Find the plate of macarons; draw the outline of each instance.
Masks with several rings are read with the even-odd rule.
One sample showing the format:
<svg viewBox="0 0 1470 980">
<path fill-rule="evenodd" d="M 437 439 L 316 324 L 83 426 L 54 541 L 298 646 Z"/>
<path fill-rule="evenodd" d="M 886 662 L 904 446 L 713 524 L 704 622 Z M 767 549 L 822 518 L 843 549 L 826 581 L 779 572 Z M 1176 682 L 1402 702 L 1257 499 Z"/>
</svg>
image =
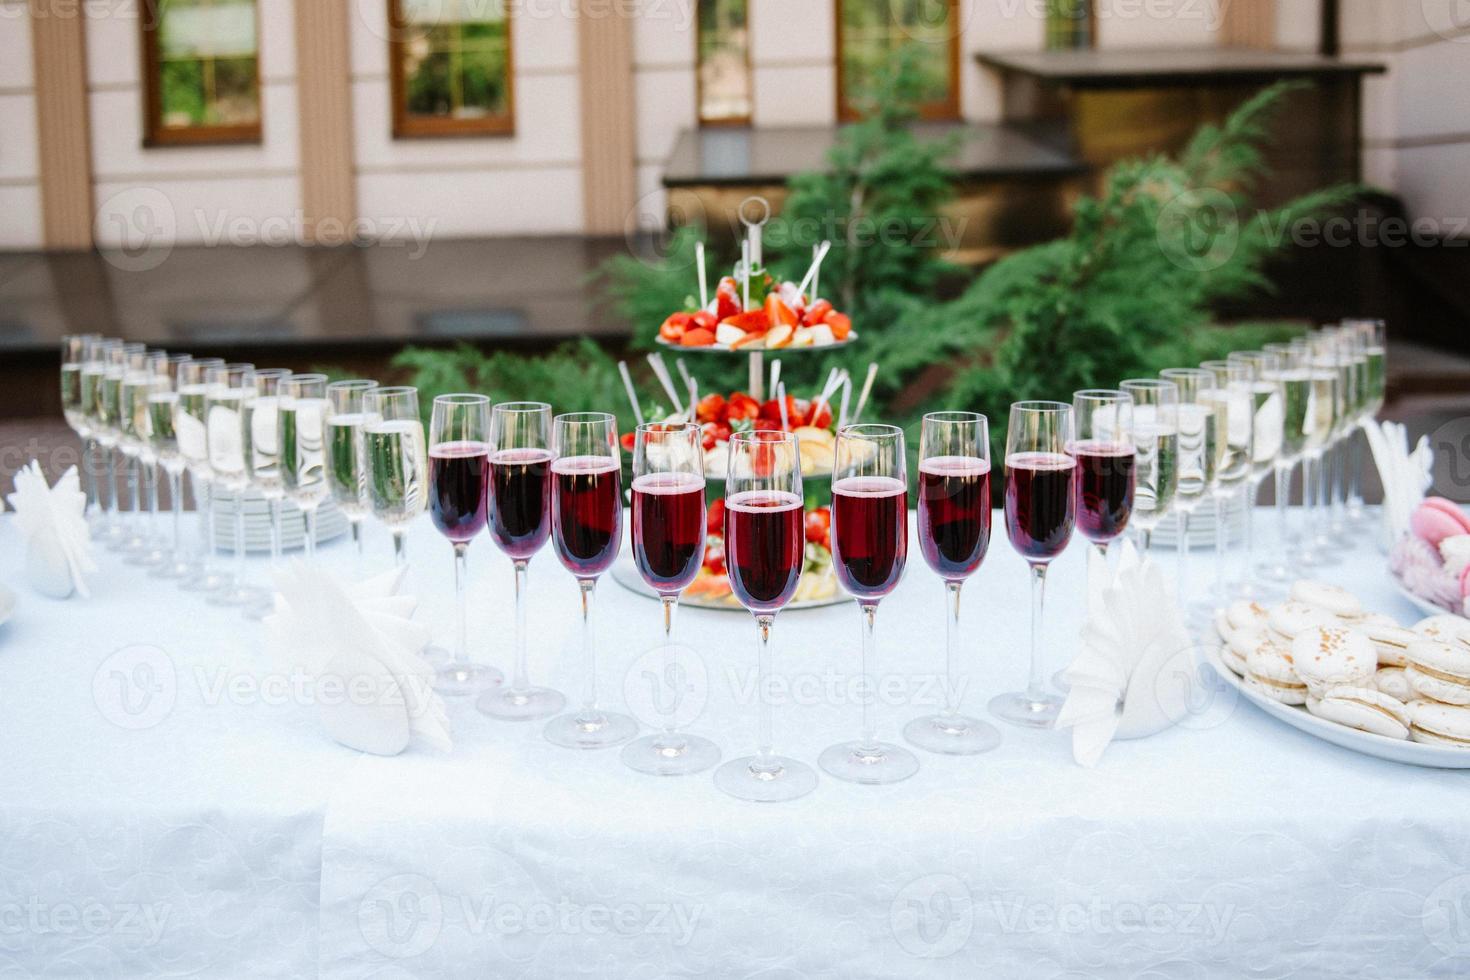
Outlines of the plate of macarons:
<svg viewBox="0 0 1470 980">
<path fill-rule="evenodd" d="M 1366 611 L 1356 596 L 1337 586 L 1303 579 L 1292 585 L 1288 600 L 1270 607 L 1243 600 L 1217 611 L 1214 626 L 1220 640 L 1211 660 L 1222 677 L 1261 709 L 1300 730 L 1339 746 L 1390 761 L 1430 767 L 1470 769 L 1470 620 L 1439 612 L 1407 628 L 1385 615 Z"/>
</svg>

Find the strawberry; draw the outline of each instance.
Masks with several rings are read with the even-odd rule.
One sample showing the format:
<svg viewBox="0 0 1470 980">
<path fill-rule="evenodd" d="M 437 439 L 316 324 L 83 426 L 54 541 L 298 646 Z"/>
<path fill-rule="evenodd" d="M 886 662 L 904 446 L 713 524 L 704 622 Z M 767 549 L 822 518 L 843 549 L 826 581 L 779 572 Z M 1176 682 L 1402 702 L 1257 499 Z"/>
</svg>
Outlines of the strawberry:
<svg viewBox="0 0 1470 980">
<path fill-rule="evenodd" d="M 734 392 L 729 399 L 727 416 L 727 420 L 748 419 L 754 420 L 760 416 L 760 404 L 744 392 Z"/>
<path fill-rule="evenodd" d="M 697 347 L 712 346 L 715 342 L 715 336 L 713 332 L 699 328 L 686 331 L 679 342 L 683 346 Z"/>
<path fill-rule="evenodd" d="M 703 562 L 704 568 L 713 574 L 720 575 L 726 572 L 726 557 L 722 541 L 717 538 L 707 539 Z"/>
<path fill-rule="evenodd" d="M 804 523 L 804 532 L 806 541 L 819 544 L 830 549 L 830 510 L 824 507 L 815 509 L 806 513 Z"/>
<path fill-rule="evenodd" d="M 716 393 L 705 396 L 698 402 L 696 416 L 699 422 L 725 422 L 729 413 L 729 407 L 722 395 Z"/>
<path fill-rule="evenodd" d="M 630 431 L 623 434 L 620 439 L 621 444 L 623 449 L 627 451 L 631 452 L 635 449 L 636 432 Z"/>
<path fill-rule="evenodd" d="M 767 319 L 769 325 L 783 324 L 793 326 L 799 324 L 799 319 L 790 307 L 783 301 L 779 295 L 772 293 L 766 297 L 763 311 Z"/>
<path fill-rule="evenodd" d="M 829 326 L 835 339 L 840 342 L 846 339 L 851 330 L 851 321 L 849 316 L 834 311 L 827 313 L 823 322 Z"/>
<path fill-rule="evenodd" d="M 690 313 L 677 312 L 670 315 L 661 325 L 659 329 L 659 337 L 671 343 L 679 343 L 689 326 L 692 318 Z"/>
<path fill-rule="evenodd" d="M 825 317 L 834 310 L 833 306 L 828 300 L 819 299 L 807 308 L 802 320 L 802 325 L 810 326 L 823 322 Z"/>
<path fill-rule="evenodd" d="M 830 427 L 833 419 L 830 404 L 824 403 L 819 406 L 815 400 L 807 408 L 804 414 L 804 424 L 824 429 Z"/>
<path fill-rule="evenodd" d="M 718 536 L 723 534 L 723 526 L 725 514 L 725 503 L 723 498 L 717 497 L 709 503 L 707 511 L 707 534 L 711 536 Z"/>
<path fill-rule="evenodd" d="M 715 314 L 705 310 L 700 310 L 692 315 L 690 322 L 690 326 L 709 330 L 713 333 L 718 323 Z"/>
<path fill-rule="evenodd" d="M 720 278 L 716 291 L 716 306 L 714 314 L 718 322 L 742 312 L 739 286 L 735 279 L 730 276 Z"/>
<path fill-rule="evenodd" d="M 771 327 L 771 321 L 764 310 L 758 309 L 736 314 L 721 320 L 721 324 L 730 325 L 748 333 L 763 333 Z"/>
</svg>

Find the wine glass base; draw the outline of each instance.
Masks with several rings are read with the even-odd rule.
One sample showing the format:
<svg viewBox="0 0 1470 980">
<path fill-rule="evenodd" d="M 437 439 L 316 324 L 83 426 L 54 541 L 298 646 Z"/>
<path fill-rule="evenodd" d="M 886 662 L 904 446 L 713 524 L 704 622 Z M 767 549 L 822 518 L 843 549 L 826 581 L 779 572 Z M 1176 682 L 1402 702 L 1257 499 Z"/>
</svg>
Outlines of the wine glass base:
<svg viewBox="0 0 1470 980">
<path fill-rule="evenodd" d="M 246 586 L 234 584 L 228 584 L 227 586 L 210 593 L 205 600 L 209 605 L 222 606 L 242 606 L 252 604 L 260 600 L 262 593 L 257 589 Z"/>
<path fill-rule="evenodd" d="M 565 748 L 583 750 L 608 748 L 625 743 L 638 733 L 638 725 L 630 716 L 616 713 L 594 712 L 591 719 L 585 720 L 580 712 L 560 716 L 551 720 L 544 728 L 543 735 L 549 742 Z"/>
<path fill-rule="evenodd" d="M 225 586 L 228 581 L 227 577 L 218 573 L 210 571 L 200 571 L 195 573 L 193 577 L 187 578 L 180 582 L 179 588 L 184 591 L 206 593 L 212 592 Z"/>
<path fill-rule="evenodd" d="M 1287 583 L 1295 579 L 1291 569 L 1280 563 L 1264 563 L 1257 566 L 1256 573 L 1259 578 L 1268 582 Z"/>
<path fill-rule="evenodd" d="M 125 559 L 125 564 L 133 566 L 151 568 L 160 566 L 167 561 L 167 556 L 164 552 L 151 548 L 128 555 Z"/>
<path fill-rule="evenodd" d="M 910 744 L 933 753 L 951 755 L 973 755 L 991 751 L 1001 744 L 1002 736 L 999 730 L 987 722 L 967 716 L 957 715 L 951 716 L 935 715 L 912 720 L 903 728 L 903 735 Z"/>
<path fill-rule="evenodd" d="M 676 776 L 702 772 L 720 763 L 721 751 L 715 743 L 700 736 L 678 733 L 671 736 L 663 732 L 639 738 L 625 746 L 621 754 L 621 761 L 631 769 L 642 773 L 660 776 Z"/>
<path fill-rule="evenodd" d="M 718 768 L 713 777 L 715 786 L 732 797 L 753 802 L 783 802 L 799 798 L 813 792 L 817 783 L 817 776 L 810 766 L 786 757 L 774 756 L 762 761 L 753 755 L 729 761 Z"/>
<path fill-rule="evenodd" d="M 1065 675 L 1066 673 L 1065 668 L 1054 673 L 1051 679 L 1052 686 L 1057 690 L 1063 693 L 1070 692 L 1070 683 Z"/>
<path fill-rule="evenodd" d="M 501 684 L 505 677 L 498 669 L 484 665 L 469 663 L 451 664 L 436 671 L 434 690 L 444 696 L 468 696 L 478 694 L 488 688 Z"/>
<path fill-rule="evenodd" d="M 525 721 L 548 717 L 562 711 L 565 706 L 565 698 L 561 693 L 549 688 L 530 687 L 517 690 L 498 688 L 482 695 L 476 702 L 476 708 L 485 715 L 507 721 Z"/>
<path fill-rule="evenodd" d="M 989 702 L 989 710 L 996 717 L 1008 723 L 1022 727 L 1044 729 L 1053 727 L 1062 704 L 1062 698 L 1044 693 L 1036 697 L 1022 692 L 998 695 Z"/>
<path fill-rule="evenodd" d="M 436 645 L 429 645 L 420 652 L 420 656 L 428 666 L 437 673 L 453 664 L 454 660 L 453 653 L 446 648 Z"/>
<path fill-rule="evenodd" d="M 1227 584 L 1229 598 L 1251 600 L 1269 603 L 1273 603 L 1284 597 L 1285 592 L 1279 587 L 1254 578 L 1237 580 Z"/>
<path fill-rule="evenodd" d="M 152 568 L 149 573 L 150 577 L 162 579 L 180 579 L 196 570 L 194 565 L 188 562 L 169 559 L 163 563 Z"/>
<path fill-rule="evenodd" d="M 246 604 L 242 614 L 246 619 L 259 622 L 275 612 L 274 595 L 267 595 L 262 598 L 258 598 Z"/>
<path fill-rule="evenodd" d="M 817 760 L 820 768 L 837 779 L 867 785 L 884 785 L 898 782 L 913 776 L 919 769 L 918 758 L 906 749 L 888 743 L 876 742 L 866 745 L 856 741 L 835 744 L 823 751 Z"/>
</svg>

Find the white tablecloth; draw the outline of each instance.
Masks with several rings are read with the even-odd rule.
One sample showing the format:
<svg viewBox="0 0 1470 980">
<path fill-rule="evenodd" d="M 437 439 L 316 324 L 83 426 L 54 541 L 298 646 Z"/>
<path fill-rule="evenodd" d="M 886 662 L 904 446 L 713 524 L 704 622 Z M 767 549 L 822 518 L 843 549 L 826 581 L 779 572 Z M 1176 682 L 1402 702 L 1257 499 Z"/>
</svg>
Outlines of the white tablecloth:
<svg viewBox="0 0 1470 980">
<path fill-rule="evenodd" d="M 1066 736 L 1005 728 L 1002 747 L 978 758 L 922 757 L 919 775 L 894 787 L 858 787 L 823 777 L 813 795 L 781 806 L 740 803 L 717 792 L 708 775 L 660 780 L 623 769 L 615 751 L 577 754 L 545 743 L 538 724 L 497 723 L 453 702 L 456 748 L 447 756 L 416 749 L 392 759 L 361 756 L 324 739 L 309 692 L 263 658 L 260 626 L 156 581 L 103 552 L 91 600 L 47 601 L 25 587 L 13 522 L 0 519 L 0 579 L 21 597 L 0 643 L 0 975 L 620 976 L 625 977 L 1113 976 L 1465 975 L 1470 965 L 1470 789 L 1461 773 L 1389 764 L 1322 743 L 1218 692 L 1185 725 L 1148 740 L 1112 745 L 1095 771 L 1073 765 Z M 812 763 L 825 745 L 856 733 L 857 612 L 847 605 L 782 614 L 775 625 L 778 748 Z M 933 705 L 942 668 L 942 588 L 914 551 L 905 582 L 879 611 L 879 722 L 886 737 Z M 691 728 L 715 738 L 729 758 L 754 746 L 753 625 L 747 614 L 683 610 L 678 635 L 699 653 L 679 680 L 689 703 L 703 705 Z M 1000 533 L 964 601 L 970 710 L 1023 682 L 1026 666 L 1026 571 Z M 599 591 L 602 690 L 609 705 L 645 704 L 657 674 L 658 606 L 608 580 Z M 548 549 L 532 563 L 533 676 L 573 695 L 580 689 L 575 586 Z M 473 634 L 481 659 L 509 666 L 510 566 L 484 539 L 471 549 Z M 422 616 L 449 635 L 450 549 L 423 521 L 409 541 Z M 1049 585 L 1052 667 L 1062 665 L 1079 620 L 1084 552 L 1077 544 L 1056 564 Z M 1408 622 L 1418 614 L 1389 588 L 1380 557 L 1367 546 L 1319 573 Z M 389 562 L 387 540 L 371 531 L 370 565 Z M 327 563 L 350 567 L 348 545 L 323 550 Z"/>
</svg>

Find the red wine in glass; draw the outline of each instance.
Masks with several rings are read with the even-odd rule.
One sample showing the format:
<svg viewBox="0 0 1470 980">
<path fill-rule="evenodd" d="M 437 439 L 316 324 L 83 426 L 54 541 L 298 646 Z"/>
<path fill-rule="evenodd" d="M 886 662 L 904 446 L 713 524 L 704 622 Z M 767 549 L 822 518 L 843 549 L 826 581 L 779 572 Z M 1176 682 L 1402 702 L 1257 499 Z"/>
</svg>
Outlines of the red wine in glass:
<svg viewBox="0 0 1470 980">
<path fill-rule="evenodd" d="M 791 492 L 770 490 L 747 490 L 732 495 L 726 499 L 725 534 L 726 561 L 731 589 L 743 606 L 757 614 L 774 613 L 786 605 L 796 590 L 802 566 L 804 546 L 802 498 Z"/>
<path fill-rule="evenodd" d="M 489 524 L 492 535 L 503 552 L 513 559 L 529 559 L 546 543 L 550 528 L 551 466 L 553 455 L 549 450 L 537 448 L 501 449 L 490 456 Z"/>
<path fill-rule="evenodd" d="M 903 481 L 887 476 L 854 476 L 837 480 L 832 489 L 833 556 L 835 572 L 841 585 L 859 599 L 879 599 L 891 592 L 901 576 L 907 553 L 907 492 Z"/>
<path fill-rule="evenodd" d="M 1077 483 L 1077 531 L 1089 541 L 1100 544 L 1110 542 L 1125 531 L 1132 509 L 1135 486 L 1135 451 L 1130 444 L 1106 441 L 1088 440 L 1073 444 L 1071 451 L 1076 461 Z"/>
<path fill-rule="evenodd" d="M 617 460 L 604 456 L 587 455 L 558 458 L 552 465 L 555 502 L 554 545 L 563 564 L 579 578 L 595 578 L 607 570 L 615 559 L 621 542 L 622 516 L 620 485 L 620 466 Z"/>
<path fill-rule="evenodd" d="M 1064 550 L 1072 535 L 1075 519 L 1074 485 L 1076 464 L 1071 457 L 1063 453 L 1039 452 L 1022 452 L 1006 459 L 1006 514 L 1009 537 L 1015 550 L 1030 562 L 1050 561 Z"/>
<path fill-rule="evenodd" d="M 922 460 L 919 467 L 917 525 L 921 551 L 930 567 L 948 581 L 963 580 L 976 571 L 985 557 L 991 533 L 990 467 L 989 460 L 966 456 L 936 456 Z"/>
<path fill-rule="evenodd" d="M 429 450 L 430 470 L 430 511 L 432 520 L 440 532 L 453 543 L 467 542 L 483 530 L 487 521 L 486 493 L 489 473 L 489 446 L 483 442 L 461 441 L 440 443 Z"/>
<path fill-rule="evenodd" d="M 694 581 L 702 564 L 706 531 L 705 481 L 700 477 L 689 473 L 646 473 L 636 478 L 632 488 L 632 532 L 635 563 L 646 582 L 662 595 L 678 593 Z"/>
</svg>

